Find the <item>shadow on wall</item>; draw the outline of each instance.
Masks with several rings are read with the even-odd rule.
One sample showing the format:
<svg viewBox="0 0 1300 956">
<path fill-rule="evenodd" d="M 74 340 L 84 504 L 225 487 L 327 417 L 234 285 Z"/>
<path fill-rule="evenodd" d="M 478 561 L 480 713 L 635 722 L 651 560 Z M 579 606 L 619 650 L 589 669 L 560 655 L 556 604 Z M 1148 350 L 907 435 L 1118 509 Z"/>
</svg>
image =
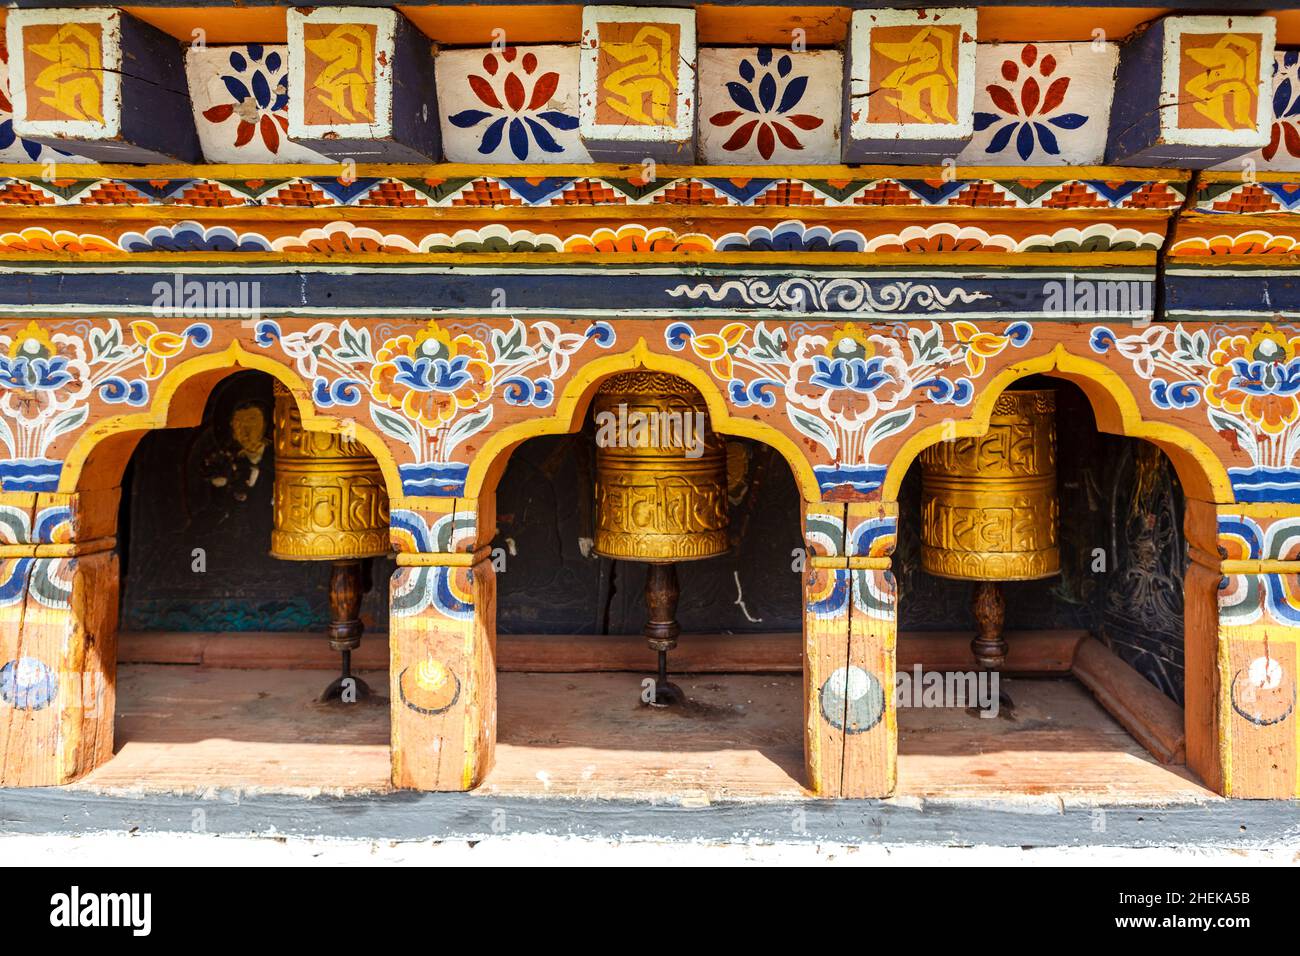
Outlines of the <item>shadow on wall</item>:
<svg viewBox="0 0 1300 956">
<path fill-rule="evenodd" d="M 504 551 L 505 571 L 498 576 L 498 633 L 640 634 L 645 618 L 643 596 L 646 564 L 600 558 L 590 551 L 594 528 L 595 439 L 590 422 L 582 433 L 529 440 L 514 451 L 498 487 L 496 547 Z M 755 441 L 727 438 L 731 551 L 721 557 L 678 565 L 681 591 L 678 619 L 684 633 L 740 633 L 798 631 L 802 627 L 800 575 L 794 564 L 797 550 L 802 548 L 800 496 L 787 463 L 770 447 Z"/>
<path fill-rule="evenodd" d="M 121 627 L 126 630 L 169 631 L 317 631 L 329 623 L 326 563 L 277 560 L 269 556 L 275 464 L 271 437 L 272 378 L 258 371 L 242 371 L 221 380 L 209 396 L 201 425 L 193 428 L 156 430 L 143 435 L 124 476 L 119 548 L 123 558 Z M 363 601 L 362 616 L 368 633 L 385 632 L 388 618 L 387 580 L 396 564 L 388 557 L 373 561 L 374 586 Z"/>
<path fill-rule="evenodd" d="M 1059 379 L 1036 377 L 1016 383 L 1015 388 L 1049 387 L 1057 390 L 1058 468 L 1061 574 L 1051 579 L 1005 583 L 1007 630 L 1088 629 L 1174 701 L 1183 701 L 1183 578 L 1187 565 L 1182 489 L 1169 459 L 1150 442 L 1097 432 L 1090 404 L 1080 389 Z M 922 570 L 919 519 L 921 507 L 921 475 L 919 461 L 909 471 L 901 487 L 899 534 L 894 566 L 899 592 L 899 630 L 968 630 L 974 627 L 970 606 L 972 583 L 933 577 Z"/>
</svg>

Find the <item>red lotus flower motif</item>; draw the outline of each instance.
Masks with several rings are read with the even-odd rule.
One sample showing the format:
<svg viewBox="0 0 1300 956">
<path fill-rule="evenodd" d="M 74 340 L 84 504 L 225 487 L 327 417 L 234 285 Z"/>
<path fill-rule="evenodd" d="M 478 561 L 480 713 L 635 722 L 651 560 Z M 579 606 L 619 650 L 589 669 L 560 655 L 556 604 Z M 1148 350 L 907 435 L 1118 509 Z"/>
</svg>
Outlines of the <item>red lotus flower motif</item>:
<svg viewBox="0 0 1300 956">
<path fill-rule="evenodd" d="M 1003 60 L 1000 73 L 1007 84 L 1019 84 L 1019 96 L 1008 87 L 994 83 L 985 87 L 991 101 L 1001 114 L 976 112 L 974 118 L 975 130 L 981 131 L 998 122 L 1009 120 L 994 133 L 984 152 L 999 153 L 1010 143 L 1012 136 L 1016 135 L 1015 148 L 1022 160 L 1027 160 L 1038 145 L 1049 155 L 1059 155 L 1060 149 L 1056 136 L 1045 123 L 1063 130 L 1076 130 L 1088 121 L 1085 115 L 1073 113 L 1051 116 L 1063 104 L 1071 82 L 1068 76 L 1053 77 L 1058 65 L 1056 58 L 1049 54 L 1040 59 L 1035 44 L 1026 44 L 1021 50 L 1018 63 L 1013 59 Z M 1043 83 L 1049 84 L 1044 92 Z"/>
<path fill-rule="evenodd" d="M 555 71 L 546 71 L 534 77 L 539 65 L 536 55 L 530 51 L 519 58 L 517 48 L 508 47 L 499 53 L 491 52 L 484 56 L 482 65 L 488 77 L 472 74 L 466 79 L 477 99 L 489 110 L 469 109 L 450 116 L 448 121 L 458 128 L 469 129 L 489 120 L 480 140 L 479 153 L 487 155 L 497 150 L 506 136 L 513 155 L 520 161 L 527 160 L 532 141 L 545 153 L 561 153 L 564 149 L 543 123 L 557 130 L 568 131 L 578 127 L 578 117 L 558 110 L 543 110 L 556 94 L 561 76 Z M 504 63 L 508 68 L 502 77 L 497 77 Z"/>
</svg>

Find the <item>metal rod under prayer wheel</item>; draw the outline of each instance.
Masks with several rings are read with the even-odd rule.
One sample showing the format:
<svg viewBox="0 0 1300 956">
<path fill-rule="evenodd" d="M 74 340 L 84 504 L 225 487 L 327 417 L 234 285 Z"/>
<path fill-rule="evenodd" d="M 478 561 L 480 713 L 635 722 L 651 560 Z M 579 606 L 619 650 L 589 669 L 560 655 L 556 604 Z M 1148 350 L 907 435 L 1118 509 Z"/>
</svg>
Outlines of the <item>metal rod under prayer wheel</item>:
<svg viewBox="0 0 1300 956">
<path fill-rule="evenodd" d="M 351 672 L 351 652 L 359 647 L 364 627 L 360 617 L 361 600 L 370 587 L 368 559 L 389 553 L 389 504 L 379 465 L 360 444 L 341 434 L 305 430 L 293 395 L 277 381 L 275 385 L 275 481 L 273 498 L 274 518 L 270 555 L 283 560 L 332 562 L 329 591 L 331 621 L 328 630 L 330 646 L 341 654 L 341 675 L 323 691 L 320 700 L 359 701 L 371 695 L 368 685 Z"/>
<path fill-rule="evenodd" d="M 649 563 L 644 595 L 648 619 L 644 631 L 649 646 L 658 655 L 653 706 L 685 702 L 682 690 L 668 680 L 668 652 L 676 647 L 680 629 L 675 617 L 680 594 L 675 562 L 699 560 L 723 554 L 728 550 L 725 443 L 708 428 L 706 405 L 698 391 L 682 379 L 662 373 L 640 371 L 617 374 L 601 385 L 594 402 L 597 437 L 595 552 L 604 557 Z"/>
<path fill-rule="evenodd" d="M 1004 668 L 1009 649 L 1004 634 L 1005 600 L 999 583 L 1047 578 L 1059 574 L 1058 505 L 1056 490 L 1055 392 L 1051 390 L 1009 391 L 998 397 L 985 435 L 942 441 L 922 452 L 922 566 L 928 573 L 942 577 L 976 582 L 971 606 L 978 629 L 971 645 L 977 664 L 986 671 Z"/>
</svg>

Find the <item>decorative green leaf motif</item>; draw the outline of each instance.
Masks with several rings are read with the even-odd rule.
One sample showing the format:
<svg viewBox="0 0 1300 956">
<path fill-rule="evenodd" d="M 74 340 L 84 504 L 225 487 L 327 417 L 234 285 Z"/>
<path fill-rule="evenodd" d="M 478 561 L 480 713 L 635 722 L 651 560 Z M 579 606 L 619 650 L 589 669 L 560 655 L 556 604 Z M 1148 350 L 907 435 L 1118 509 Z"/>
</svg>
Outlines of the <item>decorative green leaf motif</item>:
<svg viewBox="0 0 1300 956">
<path fill-rule="evenodd" d="M 885 437 L 904 428 L 910 424 L 915 415 L 915 408 L 909 408 L 886 415 L 876 421 L 871 428 L 868 434 L 869 443 L 873 445 Z"/>
<path fill-rule="evenodd" d="M 838 444 L 828 425 L 821 419 L 799 410 L 792 405 L 786 404 L 787 414 L 795 428 L 801 433 L 816 441 L 832 456 L 838 455 Z"/>
<path fill-rule="evenodd" d="M 522 322 L 516 319 L 512 324 L 509 335 L 499 330 L 493 330 L 492 339 L 494 355 L 494 363 L 506 363 L 520 361 L 532 357 L 532 351 L 525 346 L 526 331 Z"/>
<path fill-rule="evenodd" d="M 446 451 L 449 455 L 460 443 L 483 429 L 491 420 L 493 416 L 493 408 L 490 404 L 481 412 L 461 418 L 449 429 L 446 439 Z"/>
<path fill-rule="evenodd" d="M 1205 330 L 1201 329 L 1191 332 L 1179 326 L 1175 334 L 1175 348 L 1171 356 L 1176 361 L 1193 364 L 1200 364 L 1208 362 L 1209 340 Z"/>
<path fill-rule="evenodd" d="M 913 328 L 908 333 L 909 341 L 913 351 L 914 359 L 914 364 L 925 364 L 934 363 L 946 360 L 950 357 L 942 344 L 942 332 L 937 324 L 932 324 L 930 335 L 926 335 L 922 330 Z"/>
<path fill-rule="evenodd" d="M 754 344 L 748 354 L 748 358 L 759 362 L 789 364 L 789 359 L 786 350 L 787 343 L 785 329 L 779 329 L 770 332 L 763 322 L 758 322 L 754 330 Z"/>
<path fill-rule="evenodd" d="M 89 406 L 85 405 L 71 410 L 61 415 L 51 423 L 49 437 L 51 439 L 67 432 L 74 430 L 84 423 L 89 414 Z"/>
<path fill-rule="evenodd" d="M 407 420 L 395 414 L 372 402 L 369 407 L 371 418 L 382 433 L 407 445 L 413 445 L 416 439 L 415 431 Z"/>
<path fill-rule="evenodd" d="M 1236 434 L 1239 440 L 1247 440 L 1251 437 L 1248 429 L 1238 421 L 1224 414 L 1211 409 L 1207 410 L 1210 423 L 1219 431 L 1230 431 Z"/>
<path fill-rule="evenodd" d="M 369 331 L 363 328 L 359 329 L 353 327 L 348 321 L 344 320 L 339 328 L 339 347 L 334 352 L 336 359 L 349 364 L 355 364 L 373 362 Z"/>
<path fill-rule="evenodd" d="M 121 344 L 121 328 L 117 321 L 113 320 L 107 330 L 91 329 L 89 333 L 89 343 L 91 347 L 91 363 L 114 361 L 124 357 L 126 353 Z"/>
</svg>

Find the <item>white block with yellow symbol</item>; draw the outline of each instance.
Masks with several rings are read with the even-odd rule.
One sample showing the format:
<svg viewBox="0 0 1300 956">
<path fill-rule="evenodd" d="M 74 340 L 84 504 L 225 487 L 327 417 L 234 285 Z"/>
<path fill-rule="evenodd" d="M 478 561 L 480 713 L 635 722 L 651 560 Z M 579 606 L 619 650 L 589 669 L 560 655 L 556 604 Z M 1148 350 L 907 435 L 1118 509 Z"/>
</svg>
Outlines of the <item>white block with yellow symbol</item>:
<svg viewBox="0 0 1300 956">
<path fill-rule="evenodd" d="M 1193 168 L 1208 167 L 1267 145 L 1270 134 L 1276 20 L 1267 16 L 1167 17 L 1154 22 L 1124 43 L 1121 54 L 1106 162 L 1130 164 L 1175 164 Z"/>
<path fill-rule="evenodd" d="M 579 133 L 594 159 L 633 161 L 649 159 L 683 163 L 694 162 L 697 95 L 695 11 L 688 9 L 644 8 L 592 5 L 583 9 L 579 82 Z"/>
<path fill-rule="evenodd" d="M 307 147 L 341 160 L 415 162 L 439 158 L 439 130 L 431 42 L 397 11 L 385 8 L 319 7 L 288 10 L 289 137 Z"/>
<path fill-rule="evenodd" d="M 10 94 L 15 135 L 101 161 L 135 162 L 198 161 L 201 155 L 185 85 L 181 46 L 175 39 L 115 8 L 10 11 L 6 21 L 6 41 L 9 57 Z"/>
<path fill-rule="evenodd" d="M 844 102 L 843 159 L 850 162 L 879 161 L 929 163 L 956 156 L 973 135 L 973 114 L 977 12 L 972 9 L 927 9 L 919 10 L 858 10 L 853 12 L 849 42 L 849 82 Z"/>
</svg>

